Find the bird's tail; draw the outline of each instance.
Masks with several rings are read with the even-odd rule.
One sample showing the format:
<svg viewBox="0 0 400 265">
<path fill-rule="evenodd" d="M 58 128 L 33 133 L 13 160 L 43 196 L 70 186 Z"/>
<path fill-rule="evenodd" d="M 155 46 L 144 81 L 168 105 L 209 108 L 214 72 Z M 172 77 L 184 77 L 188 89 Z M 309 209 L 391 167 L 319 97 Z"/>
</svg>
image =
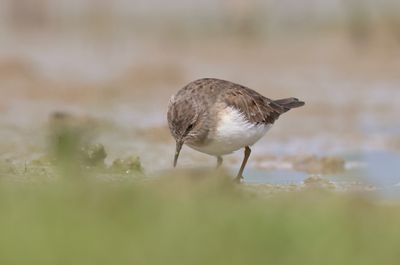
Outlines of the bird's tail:
<svg viewBox="0 0 400 265">
<path fill-rule="evenodd" d="M 304 105 L 305 105 L 305 103 L 296 98 L 292 97 L 291 98 L 287 98 L 283 99 L 275 100 L 273 102 L 281 106 L 286 111 L 291 110 L 289 109 L 300 107 Z"/>
</svg>

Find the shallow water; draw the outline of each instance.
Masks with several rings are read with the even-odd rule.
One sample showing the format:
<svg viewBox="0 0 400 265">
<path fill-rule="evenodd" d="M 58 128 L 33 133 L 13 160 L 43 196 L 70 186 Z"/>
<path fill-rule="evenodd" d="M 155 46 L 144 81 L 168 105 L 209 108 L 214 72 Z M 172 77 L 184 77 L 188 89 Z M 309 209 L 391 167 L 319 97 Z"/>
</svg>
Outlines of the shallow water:
<svg viewBox="0 0 400 265">
<path fill-rule="evenodd" d="M 387 196 L 392 197 L 400 198 L 400 154 L 393 152 L 388 152 L 380 151 L 382 152 L 366 153 L 361 155 L 361 157 L 366 164 L 366 166 L 360 174 L 364 173 L 365 179 L 370 182 L 377 187 L 377 191 Z"/>
<path fill-rule="evenodd" d="M 357 188 L 366 189 L 386 198 L 400 198 L 400 154 L 396 152 L 386 151 L 378 151 L 374 152 L 369 152 L 358 154 L 343 155 L 346 161 L 346 170 L 342 173 L 322 175 L 318 174 L 322 179 L 327 180 L 336 185 L 337 189 L 348 190 Z M 264 184 L 287 185 L 302 185 L 306 179 L 310 177 L 310 174 L 292 169 L 263 170 L 252 168 L 248 168 L 246 172 L 245 182 L 251 184 L 255 184 L 260 183 Z M 236 171 L 232 169 L 232 175 Z"/>
</svg>

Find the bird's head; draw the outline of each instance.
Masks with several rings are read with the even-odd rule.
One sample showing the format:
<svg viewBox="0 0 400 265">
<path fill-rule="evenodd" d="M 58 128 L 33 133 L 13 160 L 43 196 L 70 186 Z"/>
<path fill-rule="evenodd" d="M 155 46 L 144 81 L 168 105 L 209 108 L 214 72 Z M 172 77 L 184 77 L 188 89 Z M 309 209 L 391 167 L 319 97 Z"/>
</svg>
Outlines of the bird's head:
<svg viewBox="0 0 400 265">
<path fill-rule="evenodd" d="M 194 142 L 197 138 L 200 132 L 198 129 L 198 122 L 199 114 L 190 102 L 186 101 L 179 102 L 174 100 L 174 98 L 171 98 L 167 116 L 168 120 L 169 129 L 176 142 L 176 148 L 173 165 L 176 166 L 178 159 L 180 151 L 184 143 Z"/>
</svg>

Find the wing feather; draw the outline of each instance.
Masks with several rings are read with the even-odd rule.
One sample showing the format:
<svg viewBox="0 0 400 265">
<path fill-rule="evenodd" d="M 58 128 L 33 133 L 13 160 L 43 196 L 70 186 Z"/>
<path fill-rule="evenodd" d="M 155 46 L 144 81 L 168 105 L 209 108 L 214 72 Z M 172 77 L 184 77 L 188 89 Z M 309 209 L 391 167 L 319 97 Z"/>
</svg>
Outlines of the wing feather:
<svg viewBox="0 0 400 265">
<path fill-rule="evenodd" d="M 282 107 L 271 100 L 263 96 L 255 91 L 248 88 L 240 85 L 233 84 L 221 94 L 221 98 L 227 105 L 235 108 L 240 110 L 250 122 L 271 124 L 285 111 Z"/>
</svg>

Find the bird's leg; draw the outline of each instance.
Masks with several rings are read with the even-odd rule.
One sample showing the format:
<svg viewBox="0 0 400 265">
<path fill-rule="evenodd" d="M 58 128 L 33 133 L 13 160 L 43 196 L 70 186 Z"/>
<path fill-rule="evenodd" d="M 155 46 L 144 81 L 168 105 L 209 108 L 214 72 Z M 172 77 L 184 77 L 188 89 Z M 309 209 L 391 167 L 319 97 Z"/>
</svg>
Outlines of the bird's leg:
<svg viewBox="0 0 400 265">
<path fill-rule="evenodd" d="M 216 168 L 218 169 L 222 164 L 223 163 L 223 159 L 222 156 L 217 156 L 217 164 Z"/>
<path fill-rule="evenodd" d="M 251 153 L 251 149 L 247 146 L 245 148 L 244 154 L 244 158 L 239 171 L 237 176 L 234 180 L 240 183 L 243 178 L 243 172 Z"/>
</svg>

